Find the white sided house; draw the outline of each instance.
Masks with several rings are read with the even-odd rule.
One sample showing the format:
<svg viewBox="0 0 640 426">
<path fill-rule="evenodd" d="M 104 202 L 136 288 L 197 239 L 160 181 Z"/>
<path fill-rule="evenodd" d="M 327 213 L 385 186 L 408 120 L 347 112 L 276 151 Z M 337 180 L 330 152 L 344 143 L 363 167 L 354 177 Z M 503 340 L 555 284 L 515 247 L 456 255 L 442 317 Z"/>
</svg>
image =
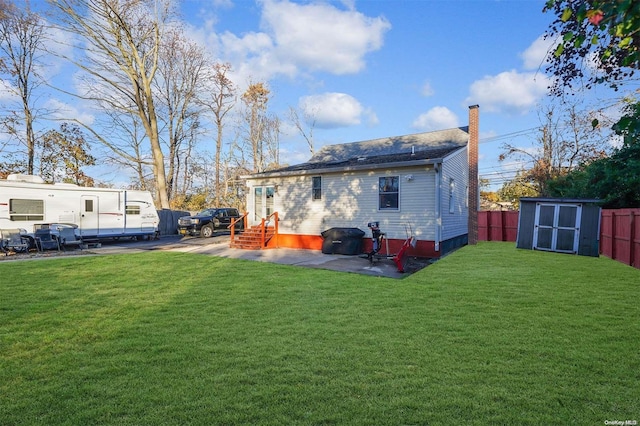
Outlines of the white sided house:
<svg viewBox="0 0 640 426">
<path fill-rule="evenodd" d="M 151 194 L 145 191 L 82 187 L 74 184 L 46 184 L 39 176 L 23 175 L 9 175 L 7 179 L 0 179 L 0 229 L 24 229 L 30 234 L 43 225 L 54 224 L 73 224 L 78 226 L 79 235 L 83 238 L 104 238 L 146 236 L 155 236 L 158 229 L 159 218 Z"/>
<path fill-rule="evenodd" d="M 477 168 L 478 106 L 472 106 L 469 110 L 470 126 L 431 132 L 342 144 L 325 146 L 306 163 L 244 177 L 248 188 L 247 207 L 249 225 L 257 225 L 277 212 L 278 222 L 278 235 L 268 246 L 315 249 L 322 248 L 322 232 L 331 228 L 358 228 L 365 232 L 364 251 L 371 250 L 371 233 L 367 226 L 371 222 L 379 222 L 379 226 L 389 242 L 389 254 L 396 253 L 407 237 L 407 230 L 410 229 L 418 244 L 406 254 L 423 257 L 437 257 L 469 241 L 470 208 L 477 209 L 477 204 L 469 201 L 471 197 L 477 197 Z M 470 167 L 469 150 L 472 150 L 471 161 L 476 167 Z"/>
</svg>

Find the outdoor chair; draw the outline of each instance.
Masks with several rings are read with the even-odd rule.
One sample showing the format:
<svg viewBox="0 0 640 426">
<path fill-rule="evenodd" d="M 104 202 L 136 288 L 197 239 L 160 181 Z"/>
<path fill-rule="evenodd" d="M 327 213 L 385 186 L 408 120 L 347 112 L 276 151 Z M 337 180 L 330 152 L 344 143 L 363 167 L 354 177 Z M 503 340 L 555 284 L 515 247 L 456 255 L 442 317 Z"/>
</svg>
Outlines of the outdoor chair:
<svg viewBox="0 0 640 426">
<path fill-rule="evenodd" d="M 69 247 L 73 247 L 73 246 L 82 248 L 82 240 L 76 235 L 75 231 L 78 226 L 72 225 L 61 224 L 57 225 L 58 235 L 58 241 L 63 250 L 65 250 Z"/>
<path fill-rule="evenodd" d="M 60 249 L 60 245 L 57 236 L 52 234 L 51 229 L 46 228 L 44 229 L 35 229 L 35 237 L 36 245 L 39 251 L 50 250 L 55 249 L 59 251 Z"/>
<path fill-rule="evenodd" d="M 0 229 L 0 245 L 3 252 L 7 255 L 9 251 L 20 252 L 28 252 L 30 246 L 28 238 L 26 238 L 26 230 L 22 229 Z"/>
</svg>

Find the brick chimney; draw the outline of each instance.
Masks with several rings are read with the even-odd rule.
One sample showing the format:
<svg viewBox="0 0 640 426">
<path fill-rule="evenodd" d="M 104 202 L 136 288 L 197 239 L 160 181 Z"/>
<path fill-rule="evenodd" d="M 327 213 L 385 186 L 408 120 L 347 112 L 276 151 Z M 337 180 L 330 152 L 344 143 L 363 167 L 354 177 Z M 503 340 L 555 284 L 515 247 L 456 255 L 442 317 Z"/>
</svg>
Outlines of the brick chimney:
<svg viewBox="0 0 640 426">
<path fill-rule="evenodd" d="M 468 162 L 469 166 L 468 215 L 468 244 L 473 245 L 477 244 L 478 238 L 478 221 L 479 199 L 478 153 L 479 129 L 479 105 L 473 105 L 469 107 L 469 125 Z"/>
</svg>

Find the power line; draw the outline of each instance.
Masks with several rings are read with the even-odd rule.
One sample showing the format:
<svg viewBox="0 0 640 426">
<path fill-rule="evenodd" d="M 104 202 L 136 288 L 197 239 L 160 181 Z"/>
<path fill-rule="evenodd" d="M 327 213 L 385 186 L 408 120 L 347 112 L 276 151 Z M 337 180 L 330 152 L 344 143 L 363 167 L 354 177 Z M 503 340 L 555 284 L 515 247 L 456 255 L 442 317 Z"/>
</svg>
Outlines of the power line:
<svg viewBox="0 0 640 426">
<path fill-rule="evenodd" d="M 534 127 L 527 129 L 521 130 L 506 134 L 493 136 L 488 137 L 479 139 L 479 144 L 490 143 L 506 139 L 510 139 L 515 137 L 528 135 L 534 133 L 540 132 L 540 127 Z"/>
<path fill-rule="evenodd" d="M 532 159 L 526 159 L 526 160 L 511 162 L 505 164 L 501 166 L 496 165 L 483 167 L 479 168 L 479 171 L 494 170 L 507 170 L 511 169 L 515 170 L 517 169 L 521 169 L 526 166 L 534 164 L 536 162 Z"/>
</svg>

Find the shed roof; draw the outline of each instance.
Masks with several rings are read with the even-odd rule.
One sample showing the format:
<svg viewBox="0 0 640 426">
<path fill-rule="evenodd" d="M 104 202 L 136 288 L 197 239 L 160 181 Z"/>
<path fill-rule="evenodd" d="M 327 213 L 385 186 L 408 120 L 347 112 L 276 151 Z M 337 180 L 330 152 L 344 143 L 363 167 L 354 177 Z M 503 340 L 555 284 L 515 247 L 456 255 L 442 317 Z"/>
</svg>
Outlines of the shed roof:
<svg viewBox="0 0 640 426">
<path fill-rule="evenodd" d="M 520 197 L 520 203 L 527 202 L 543 203 L 570 204 L 595 204 L 603 202 L 599 199 L 577 198 L 565 198 L 543 197 Z"/>
<path fill-rule="evenodd" d="M 248 176 L 246 178 L 313 173 L 317 173 L 321 171 L 333 171 L 367 169 L 395 166 L 405 166 L 437 163 L 453 152 L 466 146 L 469 140 L 468 127 L 461 127 L 445 130 L 382 138 L 372 140 L 324 146 L 308 162 Z"/>
</svg>

